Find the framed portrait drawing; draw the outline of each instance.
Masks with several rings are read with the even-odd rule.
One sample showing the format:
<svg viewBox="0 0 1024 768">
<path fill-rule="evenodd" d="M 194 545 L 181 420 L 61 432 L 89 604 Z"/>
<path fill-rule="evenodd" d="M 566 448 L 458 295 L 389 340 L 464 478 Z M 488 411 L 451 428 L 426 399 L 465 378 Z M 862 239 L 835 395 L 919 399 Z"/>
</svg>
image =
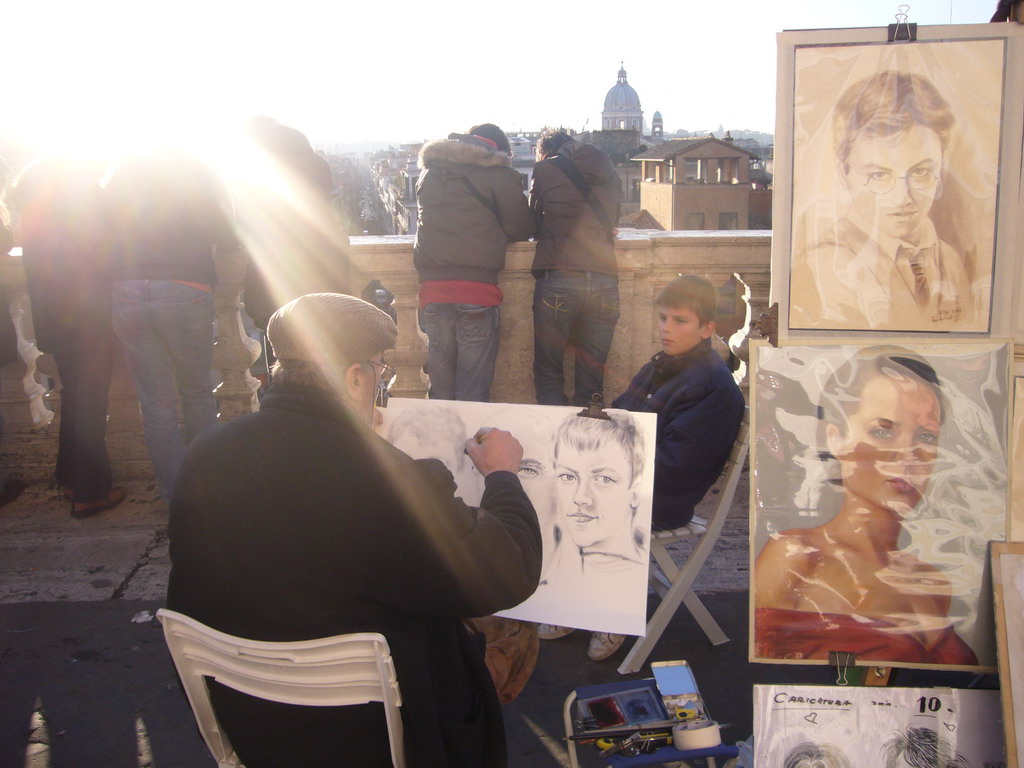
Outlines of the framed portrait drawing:
<svg viewBox="0 0 1024 768">
<path fill-rule="evenodd" d="M 826 30 L 782 33 L 779 37 L 779 100 L 777 116 L 772 298 L 779 301 L 785 338 L 805 331 L 856 332 L 1009 334 L 1011 290 L 999 280 L 1014 273 L 1011 255 L 1020 233 L 1018 198 L 1021 135 L 1020 54 L 1024 31 L 1011 25 L 974 25 L 967 27 L 919 27 L 916 41 L 887 42 L 886 29 Z"/>
<path fill-rule="evenodd" d="M 1002 742 L 999 691 L 992 690 L 936 688 L 839 687 L 811 686 L 754 685 L 754 743 L 756 764 L 792 768 L 850 768 L 865 766 L 901 766 L 924 765 L 948 768 L 1007 766 Z"/>
<path fill-rule="evenodd" d="M 507 430 L 521 442 L 524 452 L 518 474 L 540 520 L 544 560 L 539 588 L 527 601 L 499 615 L 515 619 L 631 635 L 645 635 L 653 485 L 656 415 L 606 409 L 607 420 L 583 416 L 573 407 L 390 398 L 377 432 L 414 459 L 438 459 L 452 472 L 461 498 L 472 506 L 480 504 L 485 482 L 465 452 L 465 442 L 483 426 Z"/>
<path fill-rule="evenodd" d="M 856 663 L 888 666 L 992 669 L 996 666 L 987 551 L 989 541 L 1005 539 L 1007 512 L 1008 405 L 1010 346 L 1004 341 L 952 341 L 944 343 L 827 343 L 753 347 L 751 515 L 751 660 L 791 663 L 828 663 L 830 651 L 853 653 Z"/>
<path fill-rule="evenodd" d="M 1001 690 L 1007 752 L 1007 765 L 1017 768 L 1024 766 L 1024 542 L 994 542 L 992 546 L 992 564 Z"/>
</svg>

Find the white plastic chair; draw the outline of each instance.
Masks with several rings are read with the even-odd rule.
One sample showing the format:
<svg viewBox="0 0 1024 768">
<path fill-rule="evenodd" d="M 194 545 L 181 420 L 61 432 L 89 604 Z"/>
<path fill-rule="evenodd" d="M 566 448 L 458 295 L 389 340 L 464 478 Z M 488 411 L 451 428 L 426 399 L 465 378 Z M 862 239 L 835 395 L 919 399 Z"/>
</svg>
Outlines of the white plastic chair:
<svg viewBox="0 0 1024 768">
<path fill-rule="evenodd" d="M 247 694 L 280 703 L 313 706 L 345 706 L 380 701 L 384 706 L 394 768 L 405 768 L 400 690 L 386 638 L 376 633 L 360 633 L 293 642 L 269 642 L 248 640 L 217 631 L 185 615 L 161 608 L 157 613 L 163 627 L 166 641 L 205 742 L 221 768 L 242 768 L 242 764 L 214 716 L 205 677 Z"/>
<path fill-rule="evenodd" d="M 651 532 L 651 557 L 660 567 L 664 577 L 660 575 L 652 562 L 650 581 L 661 598 L 660 604 L 647 624 L 645 637 L 639 637 L 618 668 L 620 674 L 630 674 L 640 670 L 681 603 L 685 604 L 713 645 L 724 644 L 729 639 L 692 589 L 692 585 L 716 543 L 719 537 L 733 502 L 749 447 L 749 409 L 746 408 L 737 437 L 726 464 L 716 506 L 707 520 L 695 516 L 688 525 L 676 529 Z M 693 537 L 701 538 L 681 568 L 676 565 L 667 547 L 670 543 Z"/>
</svg>

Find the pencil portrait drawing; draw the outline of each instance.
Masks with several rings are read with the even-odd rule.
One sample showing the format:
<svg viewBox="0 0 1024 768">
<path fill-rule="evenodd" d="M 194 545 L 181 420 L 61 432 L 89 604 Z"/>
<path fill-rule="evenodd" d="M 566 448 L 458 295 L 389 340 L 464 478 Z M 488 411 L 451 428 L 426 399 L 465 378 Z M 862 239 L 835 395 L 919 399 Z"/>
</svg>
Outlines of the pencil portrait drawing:
<svg viewBox="0 0 1024 768">
<path fill-rule="evenodd" d="M 876 45 L 797 50 L 794 117 L 793 240 L 790 291 L 790 326 L 794 328 L 893 331 L 987 331 L 993 271 L 996 187 L 1001 101 L 991 82 L 1001 83 L 1001 63 L 997 42 L 975 41 L 959 43 L 924 43 L 893 51 Z"/>
<path fill-rule="evenodd" d="M 524 451 L 518 476 L 536 511 L 541 530 L 544 556 L 540 586 L 530 599 L 501 615 L 511 618 L 607 632 L 641 634 L 645 627 L 656 415 L 607 409 L 607 420 L 581 416 L 575 407 L 402 399 L 393 397 L 384 410 L 380 434 L 414 458 L 439 458 L 452 472 L 463 500 L 472 505 L 480 502 L 483 480 L 468 462 L 458 461 L 465 441 L 486 426 L 510 431 L 519 441 Z"/>
</svg>

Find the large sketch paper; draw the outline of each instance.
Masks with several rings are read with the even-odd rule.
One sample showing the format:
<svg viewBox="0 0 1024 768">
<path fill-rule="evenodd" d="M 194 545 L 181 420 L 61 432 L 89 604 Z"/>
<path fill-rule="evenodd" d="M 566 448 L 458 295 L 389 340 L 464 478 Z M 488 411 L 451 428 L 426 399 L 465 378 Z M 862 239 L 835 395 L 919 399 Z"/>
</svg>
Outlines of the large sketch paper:
<svg viewBox="0 0 1024 768">
<path fill-rule="evenodd" d="M 1024 543 L 1017 542 L 1009 543 L 995 542 L 992 546 L 993 570 L 1000 678 L 1008 762 L 1010 768 L 1024 768 Z"/>
<path fill-rule="evenodd" d="M 895 45 L 870 44 L 796 47 L 794 54 L 793 167 L 792 192 L 792 261 L 789 303 L 791 328 L 830 330 L 938 331 L 987 332 L 991 305 L 1006 40 L 925 41 Z M 923 270 L 924 294 L 917 293 L 914 268 Z"/>
<path fill-rule="evenodd" d="M 482 427 L 497 427 L 513 433 L 525 448 L 519 476 L 539 516 L 544 544 L 544 564 L 540 587 L 530 599 L 500 615 L 536 622 L 633 635 L 645 634 L 647 585 L 653 483 L 656 415 L 607 409 L 614 421 L 606 422 L 579 417 L 579 408 L 390 398 L 379 433 L 413 458 L 437 458 L 446 464 L 455 476 L 460 496 L 469 504 L 478 505 L 483 489 L 482 479 L 464 452 L 464 442 Z"/>
<path fill-rule="evenodd" d="M 871 766 L 927 765 L 963 768 L 1005 765 L 998 691 L 969 689 L 754 685 L 754 728 L 755 764 L 761 766 L 856 768 Z M 904 760 L 908 747 L 916 747 L 917 761 Z"/>
<path fill-rule="evenodd" d="M 859 662 L 915 667 L 993 668 L 996 663 L 988 585 L 987 542 L 1005 538 L 1007 487 L 1008 344 L 984 341 L 870 346 L 859 344 L 754 345 L 751 499 L 751 658 L 796 663 L 827 663 L 828 651 L 855 651 Z M 924 382 L 929 370 L 937 385 Z"/>
</svg>

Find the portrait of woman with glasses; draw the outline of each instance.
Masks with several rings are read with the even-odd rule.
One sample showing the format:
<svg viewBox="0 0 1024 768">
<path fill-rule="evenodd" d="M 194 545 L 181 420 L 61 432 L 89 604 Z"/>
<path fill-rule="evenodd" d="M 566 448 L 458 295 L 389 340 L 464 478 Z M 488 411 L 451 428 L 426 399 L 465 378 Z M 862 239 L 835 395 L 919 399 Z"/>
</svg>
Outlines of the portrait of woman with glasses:
<svg viewBox="0 0 1024 768">
<path fill-rule="evenodd" d="M 835 153 L 837 188 L 834 218 L 830 226 L 799 224 L 795 227 L 790 323 L 791 327 L 907 331 L 985 330 L 988 314 L 972 292 L 972 261 L 939 234 L 936 202 L 943 197 L 948 168 L 948 154 L 957 118 L 947 101 L 928 77 L 888 68 L 861 79 L 841 92 L 831 114 L 831 142 Z M 799 186 L 800 163 L 795 163 L 794 190 Z"/>
</svg>

